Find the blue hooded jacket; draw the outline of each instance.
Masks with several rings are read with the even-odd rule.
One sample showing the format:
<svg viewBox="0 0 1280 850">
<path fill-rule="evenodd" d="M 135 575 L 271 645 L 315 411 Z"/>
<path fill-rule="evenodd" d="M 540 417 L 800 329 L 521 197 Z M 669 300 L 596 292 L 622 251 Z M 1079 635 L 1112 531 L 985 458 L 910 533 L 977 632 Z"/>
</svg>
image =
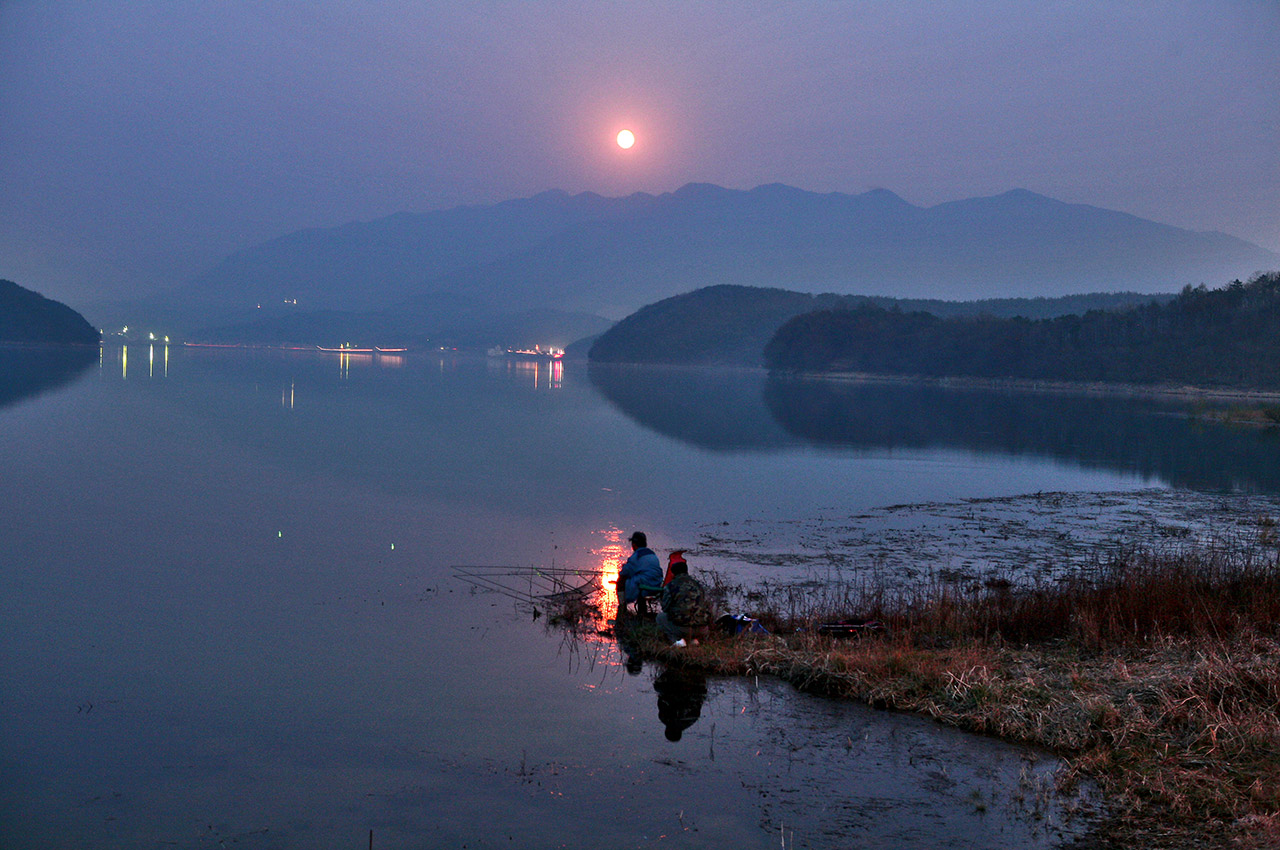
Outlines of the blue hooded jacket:
<svg viewBox="0 0 1280 850">
<path fill-rule="evenodd" d="M 646 546 L 635 549 L 619 571 L 619 581 L 623 582 L 625 601 L 633 601 L 639 598 L 640 592 L 639 586 L 642 584 L 654 587 L 660 587 L 663 580 L 661 564 L 656 554 Z"/>
</svg>

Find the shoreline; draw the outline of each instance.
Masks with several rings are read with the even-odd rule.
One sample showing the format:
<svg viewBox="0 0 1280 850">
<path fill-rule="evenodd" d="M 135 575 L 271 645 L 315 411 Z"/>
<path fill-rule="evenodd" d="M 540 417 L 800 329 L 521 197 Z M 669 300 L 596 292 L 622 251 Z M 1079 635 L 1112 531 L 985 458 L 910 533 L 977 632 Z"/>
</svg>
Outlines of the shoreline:
<svg viewBox="0 0 1280 850">
<path fill-rule="evenodd" d="M 871 595 L 843 601 L 883 622 L 884 630 L 841 639 L 818 634 L 814 624 L 835 621 L 838 613 L 827 606 L 783 616 L 796 600 L 776 595 L 747 612 L 772 628 L 773 634 L 713 637 L 695 646 L 673 648 L 650 621 L 627 616 L 617 622 L 640 657 L 720 676 L 771 676 L 806 692 L 924 716 L 949 726 L 1047 750 L 1067 765 L 1059 783 L 1066 792 L 1082 779 L 1095 783 L 1105 797 L 1105 811 L 1091 815 L 1086 836 L 1068 846 L 1084 849 L 1136 845 L 1148 848 L 1270 847 L 1280 845 L 1280 715 L 1280 551 L 1272 538 L 1246 549 L 1135 553 L 1092 579 L 1021 590 L 994 582 L 965 591 L 939 585 L 887 604 Z"/>
<path fill-rule="evenodd" d="M 1188 385 L 1097 382 L 1079 382 L 1009 378 L 1003 379 L 971 377 L 932 377 L 850 372 L 801 372 L 784 374 L 798 380 L 829 380 L 847 383 L 914 385 L 934 386 L 946 388 L 1008 390 L 1042 393 L 1123 397 L 1173 398 L 1191 401 L 1200 400 L 1233 401 L 1280 402 L 1280 390 L 1203 387 Z"/>
<path fill-rule="evenodd" d="M 888 642 L 873 650 L 841 648 L 833 639 L 797 645 L 752 638 L 736 653 L 726 653 L 723 645 L 710 644 L 674 649 L 657 640 L 643 643 L 645 656 L 667 664 L 727 677 L 768 676 L 787 683 L 802 692 L 862 703 L 876 709 L 924 716 L 949 727 L 1047 751 L 1063 761 L 1065 772 L 1058 784 L 1068 793 L 1083 779 L 1096 783 L 1111 810 L 1093 814 L 1084 837 L 1066 846 L 1082 849 L 1137 845 L 1147 850 L 1181 850 L 1220 847 L 1256 828 L 1262 835 L 1256 847 L 1273 846 L 1280 833 L 1274 813 L 1235 815 L 1178 799 L 1184 792 L 1147 764 L 1167 742 L 1158 736 L 1127 741 L 1124 748 L 1114 747 L 1114 739 L 1135 734 L 1125 726 L 1154 727 L 1160 721 L 1133 705 L 1156 692 L 1202 654 L 1198 647 L 1172 645 L 1145 652 L 1105 653 L 1083 659 L 1068 649 L 994 647 L 980 644 L 943 648 L 911 648 Z M 1203 771 L 1188 780 L 1191 785 L 1215 786 L 1222 781 Z M 1166 747 L 1164 756 L 1182 761 L 1194 771 L 1195 754 L 1179 755 Z M 1274 646 L 1261 662 L 1280 665 L 1280 646 Z M 1069 714 L 1070 722 L 1058 724 L 1051 719 L 1056 712 Z M 1178 691 L 1177 697 L 1189 700 L 1193 695 Z"/>
<path fill-rule="evenodd" d="M 1280 389 L 1217 387 L 1171 384 L 1150 384 L 1119 382 L 1089 382 L 1010 378 L 984 378 L 972 376 L 930 376 L 836 371 L 804 372 L 774 371 L 762 365 L 757 366 L 735 363 L 678 363 L 602 362 L 581 358 L 572 358 L 573 362 L 584 363 L 589 367 L 658 369 L 679 371 L 714 370 L 754 373 L 777 379 L 851 383 L 936 386 L 945 388 L 1007 390 L 1056 394 L 1126 397 L 1170 398 L 1191 401 L 1198 400 L 1280 402 Z"/>
</svg>

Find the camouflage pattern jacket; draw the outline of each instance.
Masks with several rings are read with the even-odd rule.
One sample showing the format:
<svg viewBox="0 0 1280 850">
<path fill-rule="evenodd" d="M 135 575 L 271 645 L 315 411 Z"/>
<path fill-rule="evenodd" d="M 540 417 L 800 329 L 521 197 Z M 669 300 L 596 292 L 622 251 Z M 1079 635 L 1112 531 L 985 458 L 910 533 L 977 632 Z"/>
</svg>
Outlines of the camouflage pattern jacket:
<svg viewBox="0 0 1280 850">
<path fill-rule="evenodd" d="M 675 625 L 686 627 L 696 627 L 708 625 L 712 620 L 710 602 L 702 584 L 687 574 L 676 575 L 664 589 L 661 602 L 662 610 Z"/>
</svg>

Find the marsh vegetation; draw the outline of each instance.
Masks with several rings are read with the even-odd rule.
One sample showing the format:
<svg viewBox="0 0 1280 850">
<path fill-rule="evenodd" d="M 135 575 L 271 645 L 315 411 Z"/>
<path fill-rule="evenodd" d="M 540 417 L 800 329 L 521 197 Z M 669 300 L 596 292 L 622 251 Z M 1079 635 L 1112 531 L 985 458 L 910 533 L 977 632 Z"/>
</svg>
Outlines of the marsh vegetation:
<svg viewBox="0 0 1280 850">
<path fill-rule="evenodd" d="M 712 576 L 717 597 L 761 621 L 772 634 L 724 637 L 689 648 L 673 648 L 645 621 L 618 621 L 632 652 L 717 676 L 775 676 L 803 690 L 932 717 L 944 724 L 1046 748 L 1066 759 L 1059 786 L 1066 791 L 1085 778 L 1098 784 L 1109 803 L 1085 846 L 1117 846 L 1138 840 L 1145 847 L 1218 846 L 1232 839 L 1244 846 L 1273 846 L 1280 836 L 1280 539 L 1275 519 L 1262 516 L 1251 536 L 1119 549 L 1066 576 L 1050 580 L 929 580 L 889 587 L 866 581 L 742 587 Z M 882 626 L 842 638 L 821 634 L 820 624 L 871 621 Z M 595 628 L 580 608 L 562 626 Z"/>
</svg>

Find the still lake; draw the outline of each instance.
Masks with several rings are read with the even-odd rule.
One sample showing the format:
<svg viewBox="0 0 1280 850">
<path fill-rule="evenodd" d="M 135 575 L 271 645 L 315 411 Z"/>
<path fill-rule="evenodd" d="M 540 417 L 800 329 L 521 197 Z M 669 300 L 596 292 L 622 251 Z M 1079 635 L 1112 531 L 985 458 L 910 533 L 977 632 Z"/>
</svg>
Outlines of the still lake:
<svg viewBox="0 0 1280 850">
<path fill-rule="evenodd" d="M 909 569 L 892 556 L 929 538 L 910 524 L 928 512 L 936 542 L 910 556 L 916 567 L 979 573 L 1002 559 L 973 529 L 975 504 L 1033 532 L 1024 515 L 1094 531 L 1106 509 L 1162 505 L 1141 520 L 1151 530 L 1192 523 L 1205 512 L 1177 508 L 1246 498 L 1268 507 L 1280 491 L 1280 441 L 1273 432 L 1190 420 L 1184 403 L 1143 399 L 770 379 L 754 372 L 592 367 L 425 353 L 383 356 L 109 346 L 85 368 L 47 386 L 29 379 L 0 393 L 0 848 L 251 847 L 365 848 L 429 847 L 739 846 L 744 847 L 1055 847 L 1076 828 L 1063 803 L 1049 798 L 1053 759 L 926 722 L 798 694 L 779 682 L 703 679 L 649 665 L 634 675 L 610 640 L 572 641 L 505 595 L 479 592 L 453 575 L 456 564 L 568 567 L 615 572 L 622 535 L 641 528 L 659 553 L 686 547 L 692 570 L 712 567 L 734 582 L 807 582 L 866 567 Z M 963 537 L 980 553 L 946 548 Z"/>
</svg>

